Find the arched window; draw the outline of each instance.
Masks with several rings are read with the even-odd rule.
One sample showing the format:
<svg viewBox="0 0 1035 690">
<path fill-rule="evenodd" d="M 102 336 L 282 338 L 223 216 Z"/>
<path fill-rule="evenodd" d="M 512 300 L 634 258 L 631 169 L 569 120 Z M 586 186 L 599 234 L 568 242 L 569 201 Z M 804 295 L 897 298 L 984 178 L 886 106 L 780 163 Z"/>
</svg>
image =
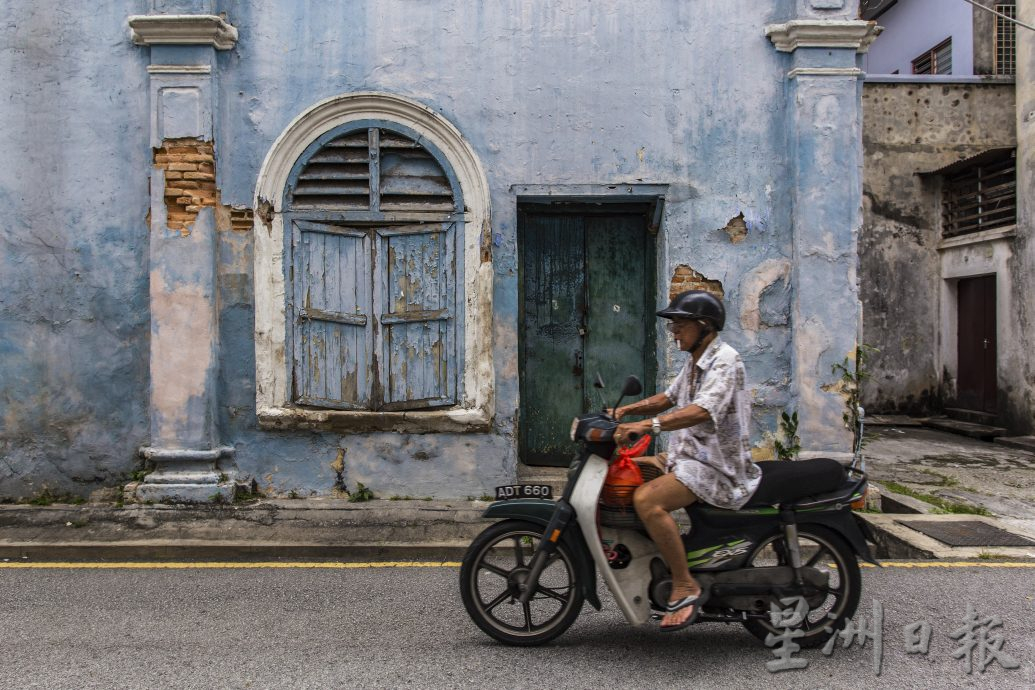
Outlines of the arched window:
<svg viewBox="0 0 1035 690">
<path fill-rule="evenodd" d="M 472 147 L 450 122 L 429 106 L 396 94 L 357 92 L 325 99 L 297 116 L 271 146 L 256 182 L 254 231 L 256 412 L 261 428 L 351 431 L 448 432 L 488 430 L 494 406 L 492 303 L 493 285 L 489 191 L 486 175 Z"/>
<path fill-rule="evenodd" d="M 357 122 L 335 128 L 312 143 L 297 162 L 287 183 L 285 212 L 290 231 L 290 282 L 287 295 L 293 402 L 302 405 L 343 409 L 404 410 L 455 405 L 458 355 L 456 286 L 463 283 L 462 264 L 456 261 L 462 199 L 455 178 L 443 156 L 402 126 L 383 122 Z"/>
</svg>

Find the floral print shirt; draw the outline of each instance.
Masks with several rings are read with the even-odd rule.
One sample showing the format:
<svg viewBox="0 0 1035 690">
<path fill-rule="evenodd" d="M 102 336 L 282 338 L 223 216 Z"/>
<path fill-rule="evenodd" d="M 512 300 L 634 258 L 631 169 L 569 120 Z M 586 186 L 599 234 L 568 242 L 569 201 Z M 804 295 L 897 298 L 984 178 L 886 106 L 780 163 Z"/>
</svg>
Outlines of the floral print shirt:
<svg viewBox="0 0 1035 690">
<path fill-rule="evenodd" d="M 667 468 L 701 500 L 720 508 L 737 509 L 747 503 L 759 484 L 762 472 L 751 459 L 749 442 L 750 402 L 745 386 L 745 371 L 740 355 L 720 338 L 716 338 L 707 348 L 696 364 L 691 356 L 666 392 L 666 396 L 678 408 L 697 405 L 707 411 L 711 419 L 691 427 L 672 432 L 668 443 Z"/>
</svg>

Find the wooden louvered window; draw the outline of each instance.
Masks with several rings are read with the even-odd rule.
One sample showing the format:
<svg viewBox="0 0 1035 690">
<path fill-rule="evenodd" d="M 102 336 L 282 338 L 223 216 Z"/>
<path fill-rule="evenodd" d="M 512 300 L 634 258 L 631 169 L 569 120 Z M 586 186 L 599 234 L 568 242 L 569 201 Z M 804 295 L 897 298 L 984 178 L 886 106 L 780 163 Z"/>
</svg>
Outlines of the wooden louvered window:
<svg viewBox="0 0 1035 690">
<path fill-rule="evenodd" d="M 457 400 L 458 340 L 456 290 L 460 280 L 456 258 L 461 221 L 456 213 L 458 201 L 449 172 L 428 148 L 406 134 L 382 127 L 370 127 L 333 134 L 305 153 L 288 185 L 287 197 L 291 231 L 289 326 L 292 332 L 292 399 L 296 404 L 339 409 L 396 411 L 454 405 Z"/>
<path fill-rule="evenodd" d="M 971 165 L 944 176 L 942 190 L 943 236 L 947 238 L 1010 226 L 1016 224 L 1016 176 L 1015 153 L 1008 150 L 991 156 L 983 155 Z"/>
<path fill-rule="evenodd" d="M 916 58 L 912 62 L 913 74 L 952 74 L 952 41 L 951 37 Z"/>
</svg>

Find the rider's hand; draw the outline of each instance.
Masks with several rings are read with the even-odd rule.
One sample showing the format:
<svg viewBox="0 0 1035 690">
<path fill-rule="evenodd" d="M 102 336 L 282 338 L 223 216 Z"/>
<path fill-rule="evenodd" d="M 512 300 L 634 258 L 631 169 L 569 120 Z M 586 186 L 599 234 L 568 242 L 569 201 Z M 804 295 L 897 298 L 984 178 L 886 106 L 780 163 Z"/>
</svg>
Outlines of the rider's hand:
<svg viewBox="0 0 1035 690">
<path fill-rule="evenodd" d="M 619 424 L 614 433 L 615 442 L 621 445 L 630 445 L 641 437 L 651 431 L 651 421 L 645 421 Z"/>
<path fill-rule="evenodd" d="M 626 408 L 624 407 L 613 408 L 609 408 L 607 411 L 609 415 L 613 417 L 616 421 L 620 421 L 625 416 L 626 412 Z"/>
</svg>

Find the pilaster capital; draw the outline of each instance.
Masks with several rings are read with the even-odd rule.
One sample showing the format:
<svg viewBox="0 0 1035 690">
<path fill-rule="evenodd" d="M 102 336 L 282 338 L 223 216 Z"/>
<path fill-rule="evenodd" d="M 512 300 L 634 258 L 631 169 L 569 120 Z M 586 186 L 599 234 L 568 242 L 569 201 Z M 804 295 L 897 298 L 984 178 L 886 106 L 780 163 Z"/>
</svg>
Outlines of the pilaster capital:
<svg viewBox="0 0 1035 690">
<path fill-rule="evenodd" d="M 766 36 L 771 40 L 778 51 L 785 52 L 792 52 L 799 48 L 823 48 L 854 49 L 859 53 L 865 53 L 871 44 L 883 29 L 875 21 L 855 20 L 793 20 L 785 23 L 766 25 L 765 30 Z"/>
<path fill-rule="evenodd" d="M 140 46 L 163 45 L 209 45 L 219 50 L 232 49 L 238 40 L 238 30 L 218 15 L 133 15 L 128 18 L 133 43 Z"/>
</svg>

